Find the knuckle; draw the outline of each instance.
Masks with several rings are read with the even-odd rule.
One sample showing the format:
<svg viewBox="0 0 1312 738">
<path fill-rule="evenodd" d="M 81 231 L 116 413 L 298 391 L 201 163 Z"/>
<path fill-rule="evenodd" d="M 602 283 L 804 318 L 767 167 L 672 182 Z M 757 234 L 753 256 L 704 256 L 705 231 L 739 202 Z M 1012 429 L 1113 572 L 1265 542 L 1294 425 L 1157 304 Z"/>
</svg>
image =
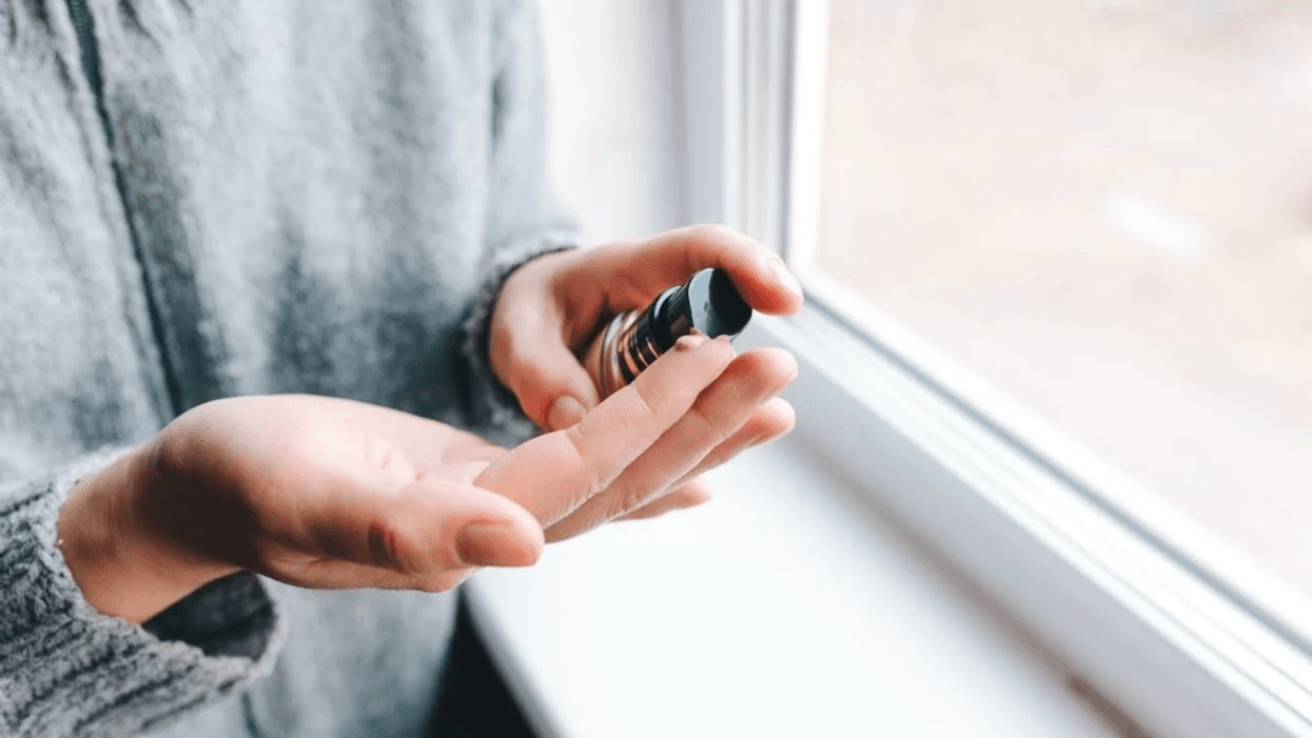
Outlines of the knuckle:
<svg viewBox="0 0 1312 738">
<path fill-rule="evenodd" d="M 631 487 L 618 491 L 611 495 L 605 509 L 604 520 L 612 520 L 623 516 L 633 511 L 643 508 L 650 495 L 642 488 Z"/>
<path fill-rule="evenodd" d="M 578 463 L 586 463 L 588 459 L 588 440 L 577 424 L 559 432 L 563 433 L 568 441 L 568 446 L 575 458 L 570 461 Z"/>
<path fill-rule="evenodd" d="M 739 234 L 732 229 L 722 224 L 716 223 L 703 223 L 691 227 L 689 235 L 695 240 L 714 242 L 732 240 L 738 238 Z"/>
<path fill-rule="evenodd" d="M 568 441 L 566 445 L 573 458 L 564 461 L 564 466 L 579 469 L 580 473 L 577 483 L 584 498 L 589 498 L 603 487 L 604 480 L 602 474 L 598 469 L 595 460 L 590 457 L 590 445 L 578 424 L 557 432 L 564 433 Z"/>
<path fill-rule="evenodd" d="M 633 406 L 635 415 L 640 418 L 655 415 L 656 398 L 648 396 L 654 391 L 644 382 L 635 382 L 632 386 L 634 390 L 634 402 Z"/>
<path fill-rule="evenodd" d="M 620 258 L 627 258 L 632 254 L 637 244 L 630 241 L 618 241 L 595 247 L 589 250 L 594 257 L 602 261 L 612 260 Z"/>
<path fill-rule="evenodd" d="M 417 564 L 420 558 L 419 553 L 413 543 L 398 527 L 393 521 L 384 518 L 371 521 L 366 530 L 366 542 L 370 563 L 400 573 L 411 573 L 420 568 Z"/>
<path fill-rule="evenodd" d="M 707 412 L 707 408 L 699 403 L 693 407 L 687 417 L 695 424 L 692 429 L 694 437 L 701 440 L 704 446 L 713 447 L 725 441 L 738 429 L 730 414 L 712 414 Z"/>
<path fill-rule="evenodd" d="M 653 494 L 654 490 L 638 487 L 629 489 L 623 494 L 617 496 L 619 502 L 618 506 L 619 508 L 612 517 L 640 508 L 654 497 L 660 496 L 657 494 Z"/>
<path fill-rule="evenodd" d="M 521 381 L 536 370 L 533 353 L 528 351 L 518 342 L 511 342 L 505 352 L 506 359 L 505 363 L 511 382 L 517 382 Z"/>
</svg>

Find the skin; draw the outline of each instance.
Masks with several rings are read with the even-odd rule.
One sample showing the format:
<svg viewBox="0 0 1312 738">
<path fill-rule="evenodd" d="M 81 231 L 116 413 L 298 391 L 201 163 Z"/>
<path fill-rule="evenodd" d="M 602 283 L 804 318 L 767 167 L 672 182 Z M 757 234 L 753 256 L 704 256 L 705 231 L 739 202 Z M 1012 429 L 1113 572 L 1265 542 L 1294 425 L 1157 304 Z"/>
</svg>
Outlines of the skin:
<svg viewBox="0 0 1312 738">
<path fill-rule="evenodd" d="M 489 357 L 496 376 L 515 393 L 527 415 L 549 432 L 508 451 L 453 427 L 400 412 L 347 400 L 295 395 L 234 398 L 207 403 L 180 416 L 151 441 L 73 488 L 59 519 L 60 545 L 73 576 L 89 603 L 104 613 L 142 623 L 207 582 L 247 568 L 298 586 L 321 588 L 375 587 L 443 591 L 454 588 L 480 566 L 525 566 L 536 562 L 545 542 L 565 539 L 612 520 L 645 518 L 702 503 L 710 494 L 697 475 L 792 429 L 793 409 L 776 396 L 797 374 L 792 356 L 773 348 L 738 355 L 727 341 L 686 337 L 628 386 L 599 403 L 595 385 L 576 357 L 607 316 L 644 306 L 662 290 L 711 265 L 727 269 L 746 300 L 758 311 L 784 315 L 801 307 L 800 288 L 768 248 L 718 226 L 672 231 L 649 240 L 544 256 L 517 270 L 500 290 L 490 326 Z"/>
</svg>

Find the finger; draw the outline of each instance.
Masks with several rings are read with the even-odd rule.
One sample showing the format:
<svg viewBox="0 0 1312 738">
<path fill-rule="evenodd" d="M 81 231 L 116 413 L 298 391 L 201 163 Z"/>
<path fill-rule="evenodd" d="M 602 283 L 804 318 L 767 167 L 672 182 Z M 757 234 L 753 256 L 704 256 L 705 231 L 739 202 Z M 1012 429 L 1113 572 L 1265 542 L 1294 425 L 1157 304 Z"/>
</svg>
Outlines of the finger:
<svg viewBox="0 0 1312 738">
<path fill-rule="evenodd" d="M 670 231 L 638 244 L 628 244 L 597 250 L 597 259 L 588 266 L 599 271 L 599 282 L 607 285 L 607 303 L 614 311 L 643 307 L 665 288 L 684 282 L 700 269 L 711 267 L 725 269 L 746 301 L 756 310 L 770 314 L 790 314 L 800 309 L 803 299 L 802 288 L 779 256 L 763 244 L 723 226 L 703 225 Z"/>
<path fill-rule="evenodd" d="M 653 518 L 676 510 L 692 508 L 708 501 L 713 496 L 709 487 L 703 480 L 694 480 L 618 519 L 627 521 Z"/>
<path fill-rule="evenodd" d="M 701 391 L 712 383 L 732 361 L 735 354 L 729 342 L 687 335 L 628 386 L 615 393 L 574 426 L 532 439 L 491 464 L 477 480 L 479 485 L 505 495 L 533 513 L 544 526 L 564 517 L 615 479 L 690 409 Z"/>
<path fill-rule="evenodd" d="M 672 486 L 676 486 L 690 482 L 702 474 L 724 464 L 746 450 L 776 440 L 792 430 L 795 423 L 795 411 L 789 402 L 776 396 L 756 409 L 746 423 L 728 439 L 705 456 L 696 466 Z"/>
<path fill-rule="evenodd" d="M 655 517 L 677 509 L 685 509 L 702 504 L 710 499 L 711 492 L 706 482 L 698 478 L 703 473 L 719 466 L 746 450 L 775 440 L 791 431 L 795 422 L 795 412 L 790 403 L 780 398 L 773 398 L 757 409 L 743 426 L 728 440 L 716 447 L 694 469 L 673 485 L 674 491 L 658 497 L 632 512 L 622 516 L 619 520 L 637 520 Z"/>
<path fill-rule="evenodd" d="M 751 416 L 756 409 L 790 383 L 797 373 L 796 362 L 787 351 L 772 348 L 753 351 L 738 358 L 697 400 L 686 415 L 620 474 L 604 492 L 588 500 L 566 518 L 547 527 L 547 540 L 554 541 L 567 538 L 637 509 L 653 499 L 690 471 L 712 450 L 731 437 Z"/>
<path fill-rule="evenodd" d="M 635 520 L 655 517 L 674 510 L 690 508 L 708 501 L 711 496 L 709 485 L 699 477 L 703 473 L 721 465 L 748 449 L 777 439 L 790 431 L 794 423 L 794 412 L 792 406 L 781 398 L 773 398 L 757 409 L 745 424 L 727 440 L 715 448 L 691 471 L 672 485 L 673 491 L 658 497 L 635 510 L 622 516 L 618 520 Z"/>
<path fill-rule="evenodd" d="M 366 483 L 345 483 L 343 489 L 321 496 L 324 502 L 304 514 L 308 536 L 313 543 L 309 550 L 320 552 L 314 572 L 320 577 L 339 577 L 331 581 L 320 579 L 317 586 L 406 586 L 423 589 L 441 588 L 453 572 L 476 566 L 524 566 L 536 562 L 544 543 L 541 527 L 527 511 L 499 494 L 475 486 L 447 480 L 419 479 L 391 491 Z M 350 579 L 372 569 L 372 581 L 355 581 Z M 333 561 L 356 566 L 329 566 L 324 563 Z"/>
<path fill-rule="evenodd" d="M 526 415 L 538 425 L 549 430 L 558 430 L 578 422 L 586 412 L 597 404 L 598 398 L 594 382 L 583 367 L 568 344 L 574 337 L 565 335 L 569 322 L 551 310 L 544 310 L 539 302 L 520 301 L 505 304 L 498 325 L 502 327 L 492 335 L 491 355 L 503 357 L 497 364 L 500 380 L 514 393 Z"/>
<path fill-rule="evenodd" d="M 515 348 L 509 356 L 507 365 L 508 385 L 519 401 L 524 413 L 538 425 L 549 430 L 560 430 L 579 422 L 588 411 L 598 403 L 597 390 L 592 379 L 558 334 L 516 331 Z"/>
</svg>

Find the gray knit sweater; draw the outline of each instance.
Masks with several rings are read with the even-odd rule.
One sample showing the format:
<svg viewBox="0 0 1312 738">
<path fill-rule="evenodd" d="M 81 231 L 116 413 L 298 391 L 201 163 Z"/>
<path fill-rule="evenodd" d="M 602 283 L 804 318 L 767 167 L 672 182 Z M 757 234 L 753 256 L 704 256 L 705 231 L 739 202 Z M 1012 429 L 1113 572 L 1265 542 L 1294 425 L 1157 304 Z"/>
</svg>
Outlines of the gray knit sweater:
<svg viewBox="0 0 1312 738">
<path fill-rule="evenodd" d="M 94 612 L 81 597 L 55 544 L 55 522 L 66 493 L 76 480 L 105 466 L 120 450 L 148 439 L 180 411 L 214 398 L 249 393 L 314 392 L 383 404 L 507 437 L 522 417 L 486 367 L 481 339 L 492 295 L 513 264 L 572 238 L 547 194 L 540 71 L 533 13 L 518 0 L 0 0 L 0 736 L 127 735 L 391 736 L 420 734 L 436 694 L 453 619 L 453 596 L 377 591 L 311 592 L 242 574 L 208 586 L 142 628 Z"/>
</svg>

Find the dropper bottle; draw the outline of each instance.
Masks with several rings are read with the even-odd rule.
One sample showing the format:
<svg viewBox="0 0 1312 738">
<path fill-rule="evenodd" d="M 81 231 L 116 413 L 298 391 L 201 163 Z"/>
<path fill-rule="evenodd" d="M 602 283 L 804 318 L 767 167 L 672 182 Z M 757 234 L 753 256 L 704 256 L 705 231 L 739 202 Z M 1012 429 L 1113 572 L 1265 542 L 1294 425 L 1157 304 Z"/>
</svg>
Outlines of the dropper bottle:
<svg viewBox="0 0 1312 738">
<path fill-rule="evenodd" d="M 728 274 L 720 269 L 708 268 L 697 272 L 685 284 L 664 290 L 645 310 L 631 310 L 616 316 L 595 339 L 584 356 L 584 365 L 593 378 L 602 399 L 630 383 L 683 335 L 697 334 L 712 338 L 727 336 L 731 340 L 743 330 L 751 318 L 752 310 L 737 290 Z"/>
</svg>

